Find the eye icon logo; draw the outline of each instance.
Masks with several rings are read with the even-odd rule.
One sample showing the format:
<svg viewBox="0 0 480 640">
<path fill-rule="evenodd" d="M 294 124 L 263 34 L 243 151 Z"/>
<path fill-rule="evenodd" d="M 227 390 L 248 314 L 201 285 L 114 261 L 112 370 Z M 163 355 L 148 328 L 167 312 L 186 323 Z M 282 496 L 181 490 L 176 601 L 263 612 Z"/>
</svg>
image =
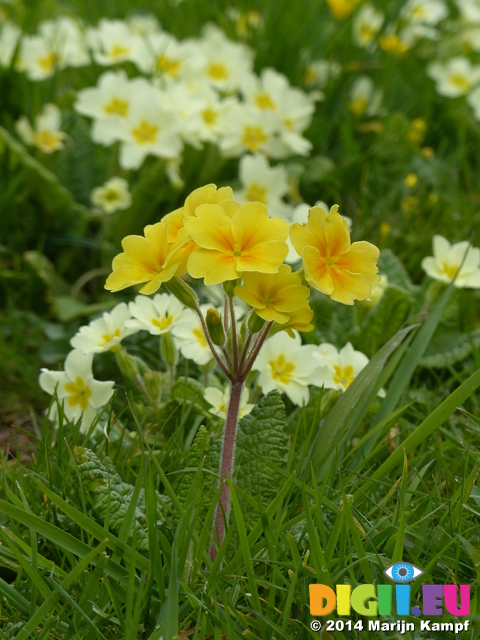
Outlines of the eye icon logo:
<svg viewBox="0 0 480 640">
<path fill-rule="evenodd" d="M 414 565 L 406 562 L 396 562 L 388 567 L 384 572 L 387 577 L 397 583 L 407 583 L 415 579 L 424 573 L 423 571 Z"/>
</svg>

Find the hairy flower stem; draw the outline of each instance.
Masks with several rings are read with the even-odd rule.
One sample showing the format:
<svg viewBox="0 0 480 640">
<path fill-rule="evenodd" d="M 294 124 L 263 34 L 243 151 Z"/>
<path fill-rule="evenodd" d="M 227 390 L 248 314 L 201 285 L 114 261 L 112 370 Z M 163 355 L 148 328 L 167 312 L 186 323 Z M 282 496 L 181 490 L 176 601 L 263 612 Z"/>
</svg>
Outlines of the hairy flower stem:
<svg viewBox="0 0 480 640">
<path fill-rule="evenodd" d="M 241 396 L 244 384 L 244 379 L 231 381 L 230 393 L 230 397 L 226 419 L 220 475 L 223 481 L 231 477 L 232 473 L 234 456 L 236 431 L 237 427 Z M 213 563 L 217 555 L 217 545 L 219 549 L 225 537 L 225 521 L 228 511 L 230 496 L 230 490 L 228 484 L 224 482 L 216 509 L 214 524 L 214 537 L 216 544 L 212 544 L 210 550 L 210 557 Z"/>
</svg>

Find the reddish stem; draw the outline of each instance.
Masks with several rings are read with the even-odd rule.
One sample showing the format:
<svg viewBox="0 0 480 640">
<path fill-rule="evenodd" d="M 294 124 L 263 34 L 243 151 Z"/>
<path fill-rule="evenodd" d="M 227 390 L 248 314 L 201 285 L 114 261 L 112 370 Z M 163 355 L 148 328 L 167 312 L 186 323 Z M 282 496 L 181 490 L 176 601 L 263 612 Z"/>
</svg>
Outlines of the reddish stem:
<svg viewBox="0 0 480 640">
<path fill-rule="evenodd" d="M 212 544 L 210 551 L 210 557 L 213 563 L 217 555 L 217 547 L 220 548 L 225 536 L 225 519 L 227 518 L 230 495 L 230 490 L 228 484 L 224 481 L 228 478 L 231 478 L 233 466 L 236 431 L 240 406 L 240 401 L 244 383 L 244 379 L 231 381 L 230 390 L 230 398 L 227 412 L 224 437 L 220 475 L 223 481 L 222 489 L 215 513 L 214 528 L 214 536 L 216 544 Z"/>
</svg>

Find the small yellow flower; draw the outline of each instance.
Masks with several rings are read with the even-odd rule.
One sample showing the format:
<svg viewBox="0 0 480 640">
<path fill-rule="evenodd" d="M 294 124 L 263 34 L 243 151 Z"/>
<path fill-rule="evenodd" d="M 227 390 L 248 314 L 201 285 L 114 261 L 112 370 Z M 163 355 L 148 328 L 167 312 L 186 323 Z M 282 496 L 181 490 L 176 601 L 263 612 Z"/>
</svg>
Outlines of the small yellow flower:
<svg viewBox="0 0 480 640">
<path fill-rule="evenodd" d="M 277 273 L 280 265 L 288 254 L 288 246 L 285 241 L 288 235 L 288 226 L 285 221 L 278 219 L 269 219 L 267 208 L 263 204 L 255 202 L 242 205 L 232 200 L 216 204 L 200 205 L 195 209 L 196 217 L 185 217 L 184 224 L 191 238 L 199 247 L 190 256 L 188 262 L 188 273 L 195 278 L 205 278 L 205 285 L 216 284 L 226 281 L 239 278 L 243 272 Z"/>
<path fill-rule="evenodd" d="M 426 123 L 424 119 L 420 118 L 415 118 L 412 122 L 409 129 L 408 136 L 409 140 L 415 144 L 420 145 L 423 141 L 425 136 L 426 128 Z"/>
<path fill-rule="evenodd" d="M 332 300 L 351 305 L 356 300 L 364 300 L 369 297 L 372 289 L 379 281 L 377 263 L 379 256 L 379 249 L 372 244 L 364 241 L 351 244 L 347 221 L 338 212 L 338 205 L 334 205 L 328 213 L 320 207 L 313 207 L 309 212 L 307 224 L 292 224 L 290 237 L 295 249 L 303 259 L 306 280 L 315 288 L 330 296 Z"/>
<path fill-rule="evenodd" d="M 417 174 L 413 173 L 410 173 L 405 177 L 404 182 L 405 186 L 410 189 L 415 188 L 418 183 L 418 178 Z"/>
<path fill-rule="evenodd" d="M 353 10 L 360 0 L 327 0 L 327 3 L 332 14 L 336 19 L 343 19 L 349 16 Z"/>
<path fill-rule="evenodd" d="M 273 321 L 283 325 L 289 321 L 292 312 L 310 308 L 307 299 L 310 293 L 309 288 L 302 285 L 300 274 L 291 272 L 291 267 L 287 265 L 280 265 L 277 274 L 249 273 L 244 273 L 243 278 L 244 285 L 235 287 L 234 293 L 255 309 L 257 315 L 268 322 Z"/>
<path fill-rule="evenodd" d="M 411 48 L 410 44 L 406 42 L 401 40 L 396 34 L 385 34 L 379 37 L 379 41 L 380 47 L 386 52 L 396 56 L 400 56 L 404 54 Z"/>
<path fill-rule="evenodd" d="M 163 282 L 167 282 L 175 275 L 182 275 L 186 272 L 182 269 L 184 261 L 178 250 L 182 247 L 188 237 L 185 231 L 179 232 L 174 243 L 169 242 L 168 224 L 162 221 L 153 225 L 148 225 L 144 230 L 145 237 L 134 235 L 127 236 L 121 241 L 124 252 L 116 256 L 112 263 L 113 273 L 109 276 L 105 285 L 106 289 L 115 292 L 134 285 L 145 284 L 139 292 L 148 295 L 156 292 Z"/>
</svg>

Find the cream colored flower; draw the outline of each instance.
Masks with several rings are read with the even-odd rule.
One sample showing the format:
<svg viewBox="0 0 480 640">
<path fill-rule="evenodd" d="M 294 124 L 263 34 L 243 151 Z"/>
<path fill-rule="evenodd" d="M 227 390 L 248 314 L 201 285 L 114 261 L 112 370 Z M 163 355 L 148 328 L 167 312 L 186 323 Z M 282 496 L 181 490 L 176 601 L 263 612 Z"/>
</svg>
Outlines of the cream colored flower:
<svg viewBox="0 0 480 640">
<path fill-rule="evenodd" d="M 299 334 L 295 331 L 293 340 L 286 332 L 281 332 L 266 340 L 252 368 L 260 373 L 257 382 L 265 395 L 275 389 L 287 395 L 293 403 L 300 406 L 307 403 L 309 399 L 309 385 L 313 383 L 313 373 L 318 364 L 312 357 L 315 347 L 311 345 L 302 346 Z"/>
<path fill-rule="evenodd" d="M 43 153 L 50 154 L 64 147 L 65 140 L 67 136 L 61 129 L 61 113 L 57 106 L 53 104 L 46 104 L 35 119 L 35 128 L 33 128 L 27 118 L 23 116 L 16 122 L 15 126 L 18 133 L 23 140 L 27 145 L 34 146 Z"/>
<path fill-rule="evenodd" d="M 128 327 L 128 322 L 132 316 L 125 302 L 123 302 L 115 306 L 112 311 L 103 313 L 101 317 L 93 320 L 87 326 L 82 326 L 70 342 L 71 346 L 75 349 L 79 349 L 85 353 L 100 353 L 114 349 L 124 338 L 137 332 L 137 328 Z"/>
<path fill-rule="evenodd" d="M 367 76 L 361 76 L 355 80 L 350 90 L 349 96 L 348 107 L 352 114 L 358 117 L 367 116 L 371 117 L 378 114 L 382 99 L 382 91 L 375 89 L 373 81 Z"/>
<path fill-rule="evenodd" d="M 368 364 L 369 360 L 366 355 L 353 349 L 351 343 L 347 343 L 339 352 L 332 344 L 325 343 L 313 349 L 313 359 L 317 364 L 317 368 L 312 378 L 312 384 L 329 389 L 333 389 L 345 391 L 364 367 Z"/>
<path fill-rule="evenodd" d="M 449 284 L 453 279 L 455 275 L 457 275 L 454 286 L 458 288 L 480 288 L 480 248 L 469 247 L 468 241 L 463 241 L 451 244 L 443 237 L 436 234 L 433 238 L 433 256 L 425 257 L 422 261 L 422 267 L 429 277 Z M 464 259 L 463 265 L 460 270 L 460 265 Z"/>
<path fill-rule="evenodd" d="M 128 181 L 122 178 L 116 177 L 112 177 L 101 187 L 96 188 L 92 191 L 91 198 L 92 203 L 102 209 L 109 214 L 113 213 L 118 210 L 124 210 L 129 208 L 132 202 L 132 198 L 129 189 Z"/>
<path fill-rule="evenodd" d="M 363 4 L 356 14 L 353 20 L 353 34 L 356 44 L 361 47 L 366 48 L 370 45 L 380 30 L 384 20 L 384 15 L 380 12 L 371 4 Z"/>
<path fill-rule="evenodd" d="M 224 418 L 226 417 L 230 395 L 228 386 L 223 392 L 214 387 L 207 387 L 204 391 L 204 397 L 212 407 L 209 412 L 216 416 Z M 241 418 L 246 415 L 249 414 L 255 405 L 248 403 L 249 395 L 248 389 L 245 387 L 242 392 L 240 400 L 240 404 L 238 417 Z"/>
<path fill-rule="evenodd" d="M 129 303 L 130 314 L 134 317 L 128 321 L 127 326 L 138 331 L 141 330 L 146 330 L 152 335 L 161 335 L 169 332 L 180 322 L 184 319 L 185 309 L 184 305 L 176 299 L 173 295 L 167 294 L 156 294 L 152 298 L 142 295 L 137 295 L 134 302 Z"/>
<path fill-rule="evenodd" d="M 193 360 L 197 365 L 202 366 L 207 364 L 214 358 L 211 352 L 200 321 L 197 314 L 191 310 L 187 309 L 181 321 L 173 325 L 172 334 L 175 345 L 179 350 L 184 358 Z M 204 317 L 211 305 L 206 304 L 199 307 Z"/>
<path fill-rule="evenodd" d="M 243 189 L 234 193 L 235 199 L 242 203 L 253 202 L 260 202 L 268 207 L 270 215 L 288 220 L 292 211 L 292 207 L 286 204 L 281 198 L 287 194 L 289 186 L 286 170 L 282 164 L 272 168 L 264 155 L 243 155 L 239 164 L 239 176 Z"/>
<path fill-rule="evenodd" d="M 480 82 L 480 65 L 472 65 L 469 59 L 462 57 L 454 57 L 444 63 L 437 62 L 431 63 L 427 68 L 428 75 L 435 81 L 437 92 L 441 95 L 453 98 L 467 94 Z"/>
<path fill-rule="evenodd" d="M 75 422 L 81 419 L 80 431 L 84 434 L 88 432 L 97 414 L 97 410 L 105 406 L 112 397 L 114 382 L 110 381 L 101 382 L 94 379 L 92 372 L 93 353 L 86 354 L 76 349 L 69 353 L 65 361 L 64 371 L 59 372 L 42 369 L 39 379 L 40 387 L 51 395 L 56 394 L 60 403 L 63 403 L 63 411 L 68 420 Z M 57 407 L 53 404 L 49 417 L 53 420 L 57 419 Z"/>
</svg>

